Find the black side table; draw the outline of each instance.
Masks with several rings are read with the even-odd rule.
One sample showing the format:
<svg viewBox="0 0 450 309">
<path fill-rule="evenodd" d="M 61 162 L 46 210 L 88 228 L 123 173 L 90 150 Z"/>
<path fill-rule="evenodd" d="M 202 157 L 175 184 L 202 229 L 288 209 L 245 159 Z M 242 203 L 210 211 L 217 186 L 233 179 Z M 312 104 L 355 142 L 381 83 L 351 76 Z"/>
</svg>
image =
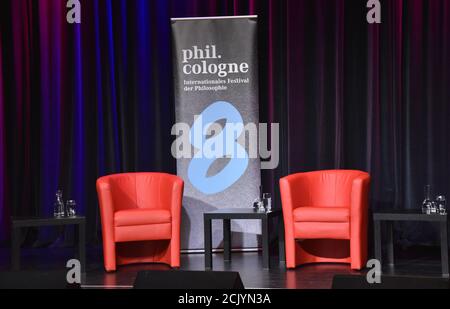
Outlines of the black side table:
<svg viewBox="0 0 450 309">
<path fill-rule="evenodd" d="M 223 220 L 224 244 L 224 261 L 231 261 L 231 220 L 261 220 L 262 224 L 262 239 L 263 267 L 267 270 L 270 266 L 270 254 L 269 249 L 270 241 L 269 236 L 270 226 L 274 218 L 279 218 L 279 231 L 278 235 L 280 260 L 284 261 L 284 228 L 282 214 L 282 210 L 276 210 L 267 213 L 255 211 L 251 208 L 247 209 L 236 208 L 232 209 L 222 209 L 204 214 L 205 259 L 205 269 L 212 270 L 212 220 Z"/>
<path fill-rule="evenodd" d="M 400 221 L 410 221 L 433 222 L 439 224 L 440 228 L 441 244 L 441 253 L 442 273 L 443 277 L 449 278 L 448 242 L 448 215 L 427 215 L 418 210 L 380 210 L 373 213 L 374 223 L 375 249 L 375 256 L 382 264 L 382 244 L 381 225 L 383 221 L 387 226 L 387 234 L 388 264 L 392 266 L 394 265 L 393 222 Z"/>
<path fill-rule="evenodd" d="M 12 267 L 15 271 L 20 269 L 20 234 L 22 228 L 51 226 L 60 226 L 75 225 L 78 233 L 78 257 L 81 264 L 82 271 L 85 271 L 86 262 L 85 255 L 85 229 L 86 221 L 85 217 L 77 216 L 76 217 L 56 218 L 12 218 L 12 251 L 11 255 Z"/>
</svg>

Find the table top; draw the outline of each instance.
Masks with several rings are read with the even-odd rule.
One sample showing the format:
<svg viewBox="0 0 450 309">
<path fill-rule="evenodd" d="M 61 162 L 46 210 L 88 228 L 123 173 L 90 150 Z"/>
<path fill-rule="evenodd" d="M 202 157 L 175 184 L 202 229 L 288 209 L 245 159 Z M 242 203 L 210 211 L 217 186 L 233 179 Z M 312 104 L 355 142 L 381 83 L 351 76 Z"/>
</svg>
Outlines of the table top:
<svg viewBox="0 0 450 309">
<path fill-rule="evenodd" d="M 416 221 L 439 222 L 443 222 L 448 221 L 448 215 L 432 214 L 431 215 L 425 214 L 419 209 L 406 209 L 382 208 L 384 209 L 375 210 L 373 213 L 374 220 L 379 221 Z"/>
<path fill-rule="evenodd" d="M 228 219 L 257 219 L 278 216 L 283 212 L 279 209 L 273 210 L 270 212 L 260 212 L 252 208 L 229 208 L 225 209 L 220 209 L 213 211 L 203 213 L 205 218 Z"/>
<path fill-rule="evenodd" d="M 13 227 L 35 227 L 41 226 L 64 225 L 69 225 L 80 224 L 85 223 L 86 219 L 84 216 L 75 216 L 73 217 L 63 217 L 59 218 L 53 217 L 12 217 L 12 223 Z"/>
</svg>

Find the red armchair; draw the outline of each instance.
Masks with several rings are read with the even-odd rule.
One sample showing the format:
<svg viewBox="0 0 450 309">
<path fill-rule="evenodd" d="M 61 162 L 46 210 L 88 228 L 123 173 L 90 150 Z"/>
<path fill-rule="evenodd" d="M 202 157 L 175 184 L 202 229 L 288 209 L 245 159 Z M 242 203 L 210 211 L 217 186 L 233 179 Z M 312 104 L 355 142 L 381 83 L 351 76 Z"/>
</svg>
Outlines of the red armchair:
<svg viewBox="0 0 450 309">
<path fill-rule="evenodd" d="M 184 183 L 182 179 L 168 174 L 154 173 L 131 173 L 106 176 L 97 180 L 97 187 L 102 225 L 104 264 L 106 271 L 115 271 L 118 265 L 141 263 L 162 263 L 167 264 L 174 268 L 180 267 L 180 237 L 181 209 Z"/>
<path fill-rule="evenodd" d="M 359 171 L 331 170 L 296 174 L 280 179 L 280 187 L 285 228 L 286 256 L 287 269 L 292 269 L 300 265 L 312 263 L 350 263 L 352 269 L 359 270 L 365 267 L 367 260 L 367 233 L 368 211 L 368 197 L 370 178 L 369 174 Z"/>
</svg>

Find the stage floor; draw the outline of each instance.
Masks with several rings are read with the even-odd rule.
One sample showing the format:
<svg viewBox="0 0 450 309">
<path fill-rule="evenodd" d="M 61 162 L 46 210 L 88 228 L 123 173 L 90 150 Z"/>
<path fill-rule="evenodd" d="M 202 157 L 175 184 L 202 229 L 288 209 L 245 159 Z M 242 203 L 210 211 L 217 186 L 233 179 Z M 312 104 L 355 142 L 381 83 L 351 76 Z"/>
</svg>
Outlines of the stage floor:
<svg viewBox="0 0 450 309">
<path fill-rule="evenodd" d="M 214 254 L 213 259 L 214 271 L 238 271 L 246 288 L 278 288 L 301 289 L 327 289 L 331 288 L 333 277 L 338 274 L 363 274 L 364 272 L 352 271 L 348 265 L 332 264 L 309 265 L 290 271 L 286 271 L 283 265 L 275 265 L 269 270 L 263 270 L 261 253 L 234 253 L 232 257 L 233 261 L 229 263 L 224 263 L 222 254 Z M 137 272 L 143 270 L 169 270 L 170 268 L 164 265 L 143 264 L 120 267 L 116 273 L 107 273 L 103 271 L 101 247 L 92 247 L 87 250 L 88 260 L 87 272 L 83 277 L 82 288 L 131 288 L 135 279 Z M 385 269 L 385 274 L 427 276 L 440 277 L 440 271 L 439 250 L 432 248 L 411 248 L 407 250 L 397 250 L 398 259 L 395 269 Z M 22 249 L 22 270 L 54 270 L 63 268 L 67 260 L 73 257 L 73 248 L 49 248 L 45 249 Z M 192 254 L 190 255 L 182 255 L 182 270 L 204 270 L 204 254 Z M 10 264 L 9 249 L 0 249 L 0 271 L 9 270 Z"/>
</svg>

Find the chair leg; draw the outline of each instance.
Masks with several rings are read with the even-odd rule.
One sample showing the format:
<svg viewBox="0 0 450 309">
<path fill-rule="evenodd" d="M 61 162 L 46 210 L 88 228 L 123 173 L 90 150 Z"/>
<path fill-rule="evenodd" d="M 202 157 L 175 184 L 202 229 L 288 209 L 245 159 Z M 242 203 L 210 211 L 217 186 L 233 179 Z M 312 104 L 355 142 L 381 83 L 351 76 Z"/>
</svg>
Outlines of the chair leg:
<svg viewBox="0 0 450 309">
<path fill-rule="evenodd" d="M 366 267 L 367 259 L 367 246 L 365 243 L 361 243 L 353 240 L 350 240 L 351 265 L 351 269 L 354 270 L 361 270 L 365 268 Z"/>
<path fill-rule="evenodd" d="M 289 269 L 294 269 L 297 267 L 296 260 L 296 243 L 295 239 L 286 239 L 285 241 L 286 261 L 286 268 Z"/>
<path fill-rule="evenodd" d="M 117 267 L 116 262 L 116 246 L 114 242 L 110 241 L 106 241 L 103 246 L 104 262 L 104 266 L 106 271 L 109 272 L 115 272 Z"/>
<path fill-rule="evenodd" d="M 170 247 L 170 254 L 171 258 L 170 263 L 171 268 L 175 268 L 176 269 L 180 268 L 181 264 L 180 259 L 180 246 L 178 241 L 178 244 L 174 244 L 172 240 L 171 242 Z"/>
</svg>

